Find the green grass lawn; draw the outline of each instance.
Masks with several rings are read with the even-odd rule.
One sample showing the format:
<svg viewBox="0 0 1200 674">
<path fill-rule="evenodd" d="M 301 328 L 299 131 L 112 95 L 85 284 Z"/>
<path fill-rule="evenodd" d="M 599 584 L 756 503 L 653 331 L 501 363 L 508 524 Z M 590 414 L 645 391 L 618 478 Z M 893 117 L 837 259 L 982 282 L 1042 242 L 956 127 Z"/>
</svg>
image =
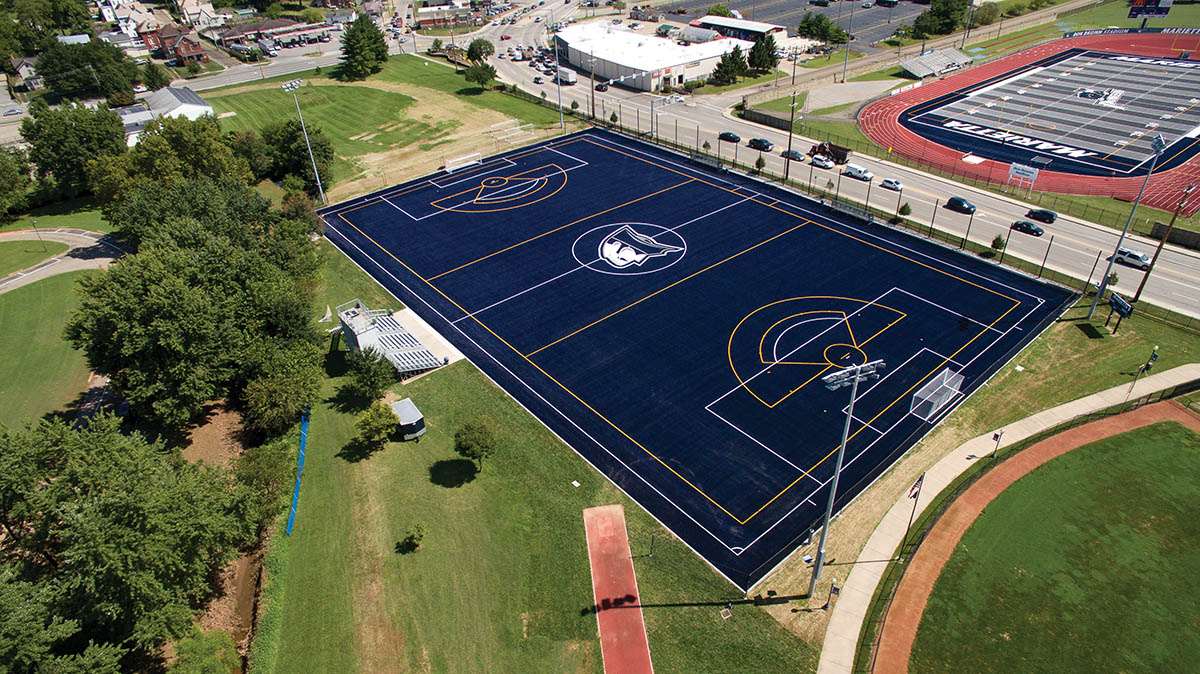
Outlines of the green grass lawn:
<svg viewBox="0 0 1200 674">
<path fill-rule="evenodd" d="M 1174 672 L 1193 671 L 1200 654 L 1200 603 L 1200 556 L 1194 554 L 1200 538 L 1200 437 L 1177 423 L 1163 423 L 1099 441 L 1058 458 L 1022 478 L 990 504 L 964 536 L 936 583 L 920 624 L 909 668 L 920 672 Z"/>
<path fill-rule="evenodd" d="M 789 113 L 793 98 L 789 95 L 784 97 L 753 105 L 754 108 L 774 111 L 778 112 Z M 801 113 L 809 91 L 802 91 L 795 97 L 797 115 Z"/>
<path fill-rule="evenodd" d="M 426 121 L 406 118 L 405 111 L 413 102 L 412 98 L 402 94 L 364 87 L 327 85 L 323 84 L 303 86 L 296 91 L 307 125 L 322 129 L 333 144 L 337 155 L 349 157 L 401 147 L 445 136 L 459 124 L 452 118 Z M 294 108 L 291 93 L 273 88 L 208 99 L 217 114 L 233 111 L 235 115 L 220 119 L 223 130 L 259 130 L 268 122 L 290 115 Z"/>
<path fill-rule="evenodd" d="M 100 211 L 89 197 L 68 200 L 33 209 L 29 213 L 12 216 L 0 222 L 0 231 L 26 229 L 31 228 L 35 219 L 37 227 L 46 229 L 57 228 L 73 228 L 108 233 L 113 228 L 103 219 Z"/>
<path fill-rule="evenodd" d="M 645 553 L 654 535 L 654 555 L 636 560 L 642 602 L 653 605 L 739 600 L 742 595 L 629 500 L 466 361 L 393 389 L 413 399 L 425 415 L 429 431 L 420 443 L 395 443 L 358 462 L 339 456 L 352 435 L 353 417 L 336 397 L 337 387 L 344 382 L 342 353 L 330 355 L 324 402 L 313 410 L 297 527 L 288 542 L 286 568 L 275 671 L 376 671 L 385 659 L 398 671 L 473 672 L 603 672 L 596 627 L 581 509 L 595 504 L 624 504 L 634 554 Z M 710 671 L 714 662 L 735 663 L 744 671 L 773 672 L 813 671 L 815 651 L 757 607 L 737 607 L 732 620 L 722 621 L 715 606 L 646 608 L 647 628 L 656 668 L 664 672 Z M 374 283 L 326 247 L 329 261 L 319 302 L 330 304 L 359 297 L 373 306 L 399 306 L 368 287 Z M 452 450 L 454 429 L 466 419 L 483 421 L 497 433 L 499 451 L 478 474 Z M 418 521 L 428 529 L 420 551 L 398 554 L 395 546 Z"/>
<path fill-rule="evenodd" d="M 779 82 L 787 84 L 792 73 L 782 70 L 774 71 L 751 77 L 745 77 L 735 83 L 724 85 L 716 85 L 709 83 L 697 89 L 692 93 L 699 95 L 719 94 L 747 87 L 775 82 L 777 73 Z"/>
<path fill-rule="evenodd" d="M 849 78 L 849 82 L 863 81 L 898 80 L 902 83 L 910 83 L 918 80 L 905 74 L 899 66 L 893 66 L 884 69 Z"/>
<path fill-rule="evenodd" d="M 1123 2 L 1107 2 L 1087 11 L 1062 18 L 1079 28 L 1101 28 L 1110 26 L 1125 27 L 1140 27 L 1141 19 L 1128 19 L 1129 6 Z M 1200 3 L 1192 2 L 1188 3 L 1177 3 L 1172 6 L 1166 19 L 1150 19 L 1147 23 L 1147 28 L 1174 27 L 1192 27 L 1200 25 Z"/>
<path fill-rule="evenodd" d="M 73 285 L 82 272 L 53 276 L 0 295 L 0 324 L 6 327 L 0 334 L 0 392 L 0 424 L 13 425 L 20 422 L 37 419 L 48 413 L 62 409 L 77 398 L 86 385 L 88 370 L 84 358 L 63 339 L 62 333 L 70 312 L 78 305 Z"/>
<path fill-rule="evenodd" d="M 817 57 L 808 60 L 801 63 L 801 67 L 811 69 L 817 69 L 836 64 L 843 64 L 846 60 L 846 55 L 843 49 L 830 54 Z M 865 56 L 865 53 L 851 49 L 849 52 L 849 60 L 852 61 Z"/>
<path fill-rule="evenodd" d="M 807 119 L 801 124 L 797 124 L 797 132 L 804 134 L 810 129 L 822 134 L 833 134 L 832 142 L 845 144 L 845 141 L 855 141 L 863 143 L 872 143 L 861 131 L 856 122 L 824 121 Z"/>
<path fill-rule="evenodd" d="M 831 115 L 861 104 L 861 101 L 851 101 L 851 102 L 813 110 L 808 113 L 810 115 Z"/>
<path fill-rule="evenodd" d="M 0 278 L 17 271 L 34 265 L 42 261 L 67 250 L 68 246 L 62 243 L 50 241 L 44 242 L 44 245 L 35 240 L 0 241 Z"/>
</svg>

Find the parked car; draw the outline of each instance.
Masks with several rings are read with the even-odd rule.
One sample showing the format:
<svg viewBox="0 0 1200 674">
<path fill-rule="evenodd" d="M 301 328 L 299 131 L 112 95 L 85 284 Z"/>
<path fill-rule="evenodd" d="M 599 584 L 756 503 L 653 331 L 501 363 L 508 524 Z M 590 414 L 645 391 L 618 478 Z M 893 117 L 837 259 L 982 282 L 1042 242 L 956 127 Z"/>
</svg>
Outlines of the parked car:
<svg viewBox="0 0 1200 674">
<path fill-rule="evenodd" d="M 599 92 L 607 91 L 609 88 L 609 84 L 602 82 L 595 85 L 595 90 Z"/>
<path fill-rule="evenodd" d="M 1040 226 L 1032 222 L 1023 220 L 1019 220 L 1013 222 L 1010 228 L 1016 231 L 1039 237 L 1044 234 L 1044 229 Z"/>
<path fill-rule="evenodd" d="M 533 79 L 533 83 L 536 84 L 543 84 L 544 82 L 544 78 L 540 76 L 535 76 Z"/>
<path fill-rule="evenodd" d="M 732 132 L 728 131 L 725 131 L 720 133 L 718 137 L 720 141 L 723 141 L 736 143 L 740 142 L 740 136 Z"/>
<path fill-rule="evenodd" d="M 1048 224 L 1053 224 L 1057 218 L 1057 213 L 1047 209 L 1030 209 L 1025 215 L 1025 217 Z"/>
<path fill-rule="evenodd" d="M 1143 270 L 1149 269 L 1150 265 L 1150 258 L 1144 253 L 1121 247 L 1117 251 L 1116 255 L 1106 259 L 1112 260 L 1115 256 L 1115 262 Z"/>
<path fill-rule="evenodd" d="M 501 41 L 511 40 L 512 36 L 507 34 L 503 34 L 500 38 Z"/>
<path fill-rule="evenodd" d="M 807 156 L 796 150 L 784 150 L 780 155 L 787 160 L 799 162 L 803 162 Z"/>
<path fill-rule="evenodd" d="M 950 210 L 965 214 L 972 214 L 976 211 L 976 207 L 967 200 L 961 197 L 952 197 L 946 202 L 944 207 Z"/>
<path fill-rule="evenodd" d="M 4 112 L 2 116 L 14 116 L 22 114 L 23 110 L 15 108 L 14 109 L 10 109 Z"/>
<path fill-rule="evenodd" d="M 832 169 L 837 165 L 829 158 L 820 154 L 812 155 L 811 164 L 816 167 L 826 169 Z"/>
<path fill-rule="evenodd" d="M 768 152 L 770 152 L 774 147 L 772 142 L 763 138 L 755 138 L 748 141 L 748 146 L 752 149 Z"/>
<path fill-rule="evenodd" d="M 881 181 L 880 186 L 886 189 L 897 191 L 902 191 L 903 187 L 900 180 L 892 178 L 886 178 Z"/>
</svg>

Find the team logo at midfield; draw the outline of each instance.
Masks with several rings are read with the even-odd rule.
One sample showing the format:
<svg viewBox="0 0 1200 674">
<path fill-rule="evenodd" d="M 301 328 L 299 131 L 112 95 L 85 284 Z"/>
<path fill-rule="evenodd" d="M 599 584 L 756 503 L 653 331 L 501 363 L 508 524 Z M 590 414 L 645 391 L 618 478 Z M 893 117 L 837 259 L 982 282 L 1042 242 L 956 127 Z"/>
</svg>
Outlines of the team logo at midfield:
<svg viewBox="0 0 1200 674">
<path fill-rule="evenodd" d="M 679 262 L 687 254 L 687 243 L 680 233 L 662 225 L 640 222 L 616 222 L 598 226 L 580 235 L 573 243 L 571 253 L 578 264 L 591 271 L 609 275 L 642 275 L 660 272 Z"/>
<path fill-rule="evenodd" d="M 670 253 L 682 251 L 682 247 L 658 241 L 652 236 L 639 232 L 629 225 L 624 225 L 604 238 L 600 243 L 598 253 L 600 258 L 617 269 L 623 269 L 632 266 L 641 266 L 649 259 L 665 256 Z"/>
<path fill-rule="evenodd" d="M 1125 92 L 1121 89 L 1110 88 L 1102 89 L 1097 89 L 1083 88 L 1075 90 L 1075 95 L 1080 98 L 1088 101 L 1095 105 L 1116 108 L 1120 108 L 1117 103 Z"/>
</svg>

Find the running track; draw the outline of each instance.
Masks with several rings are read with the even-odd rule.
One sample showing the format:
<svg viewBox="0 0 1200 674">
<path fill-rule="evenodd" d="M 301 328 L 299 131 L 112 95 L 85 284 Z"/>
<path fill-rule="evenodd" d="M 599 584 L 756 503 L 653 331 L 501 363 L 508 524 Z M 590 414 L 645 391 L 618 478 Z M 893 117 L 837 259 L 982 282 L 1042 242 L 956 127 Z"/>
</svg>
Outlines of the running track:
<svg viewBox="0 0 1200 674">
<path fill-rule="evenodd" d="M 912 106 L 1070 49 L 1081 48 L 1136 54 L 1145 56 L 1178 58 L 1181 50 L 1190 50 L 1200 57 L 1200 36 L 1165 34 L 1116 34 L 1077 37 L 1044 44 L 1005 58 L 972 68 L 941 80 L 931 79 L 921 86 L 870 104 L 860 114 L 859 123 L 865 134 L 878 145 L 891 148 L 893 152 L 941 170 L 1002 185 L 1008 176 L 1008 163 L 989 160 L 974 165 L 959 161 L 962 152 L 932 142 L 903 127 L 899 122 L 900 113 Z M 1145 177 L 1098 177 L 1043 170 L 1038 177 L 1036 186 L 1040 191 L 1114 197 L 1133 202 Z M 1168 211 L 1174 210 L 1184 188 L 1190 183 L 1200 182 L 1200 158 L 1194 158 L 1181 167 L 1153 174 L 1141 203 Z M 1191 199 L 1182 212 L 1189 216 L 1200 210 L 1200 199 Z"/>
</svg>

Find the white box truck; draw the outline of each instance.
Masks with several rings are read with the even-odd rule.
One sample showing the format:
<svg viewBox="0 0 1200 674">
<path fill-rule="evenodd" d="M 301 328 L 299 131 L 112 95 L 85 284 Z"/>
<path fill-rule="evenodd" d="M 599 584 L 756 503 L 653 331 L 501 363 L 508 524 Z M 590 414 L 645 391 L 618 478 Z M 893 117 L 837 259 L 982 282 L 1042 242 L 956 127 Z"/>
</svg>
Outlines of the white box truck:
<svg viewBox="0 0 1200 674">
<path fill-rule="evenodd" d="M 565 85 L 572 85 L 576 83 L 577 79 L 577 74 L 573 71 L 565 69 L 560 67 L 557 72 L 557 78 L 559 83 Z"/>
</svg>

